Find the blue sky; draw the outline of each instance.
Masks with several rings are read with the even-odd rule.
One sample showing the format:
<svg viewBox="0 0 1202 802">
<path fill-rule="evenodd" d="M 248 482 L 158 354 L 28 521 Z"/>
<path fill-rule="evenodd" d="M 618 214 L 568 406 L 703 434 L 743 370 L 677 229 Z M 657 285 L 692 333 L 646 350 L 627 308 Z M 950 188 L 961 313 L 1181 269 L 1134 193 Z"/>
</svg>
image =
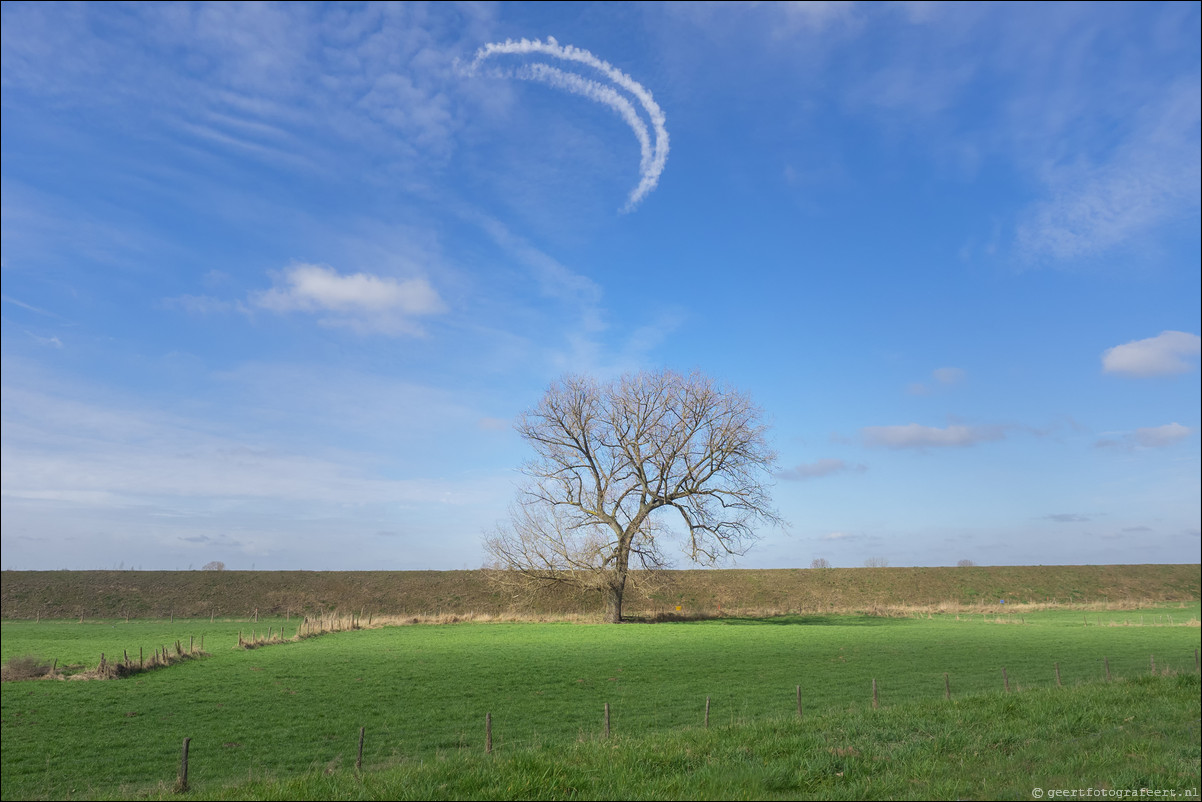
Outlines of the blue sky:
<svg viewBox="0 0 1202 802">
<path fill-rule="evenodd" d="M 1199 4 L 615 4 L 253 5 L 4 3 L 3 10 L 3 568 L 197 568 L 211 560 L 257 569 L 459 569 L 483 564 L 482 536 L 505 514 L 528 451 L 511 425 L 565 371 L 606 378 L 641 369 L 699 370 L 749 394 L 767 413 L 780 462 L 772 497 L 789 526 L 767 530 L 736 567 L 856 566 L 873 557 L 897 565 L 1197 562 L 1199 558 L 1200 31 Z"/>
</svg>

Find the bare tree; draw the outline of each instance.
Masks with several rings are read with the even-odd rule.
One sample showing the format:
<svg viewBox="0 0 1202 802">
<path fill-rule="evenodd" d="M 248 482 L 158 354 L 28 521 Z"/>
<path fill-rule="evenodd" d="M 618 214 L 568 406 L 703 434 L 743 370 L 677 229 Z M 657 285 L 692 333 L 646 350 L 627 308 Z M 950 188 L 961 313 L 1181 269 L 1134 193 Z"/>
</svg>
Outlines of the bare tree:
<svg viewBox="0 0 1202 802">
<path fill-rule="evenodd" d="M 703 376 L 663 371 L 630 375 L 603 385 L 585 377 L 569 376 L 552 385 L 537 406 L 520 417 L 516 428 L 537 454 L 522 467 L 527 478 L 508 519 L 484 542 L 500 577 L 532 583 L 566 582 L 601 591 L 606 599 L 608 621 L 621 622 L 623 594 L 631 567 L 653 569 L 665 567 L 664 540 L 679 535 L 685 555 L 698 564 L 713 565 L 728 555 L 742 555 L 758 539 L 754 525 L 782 523 L 770 503 L 767 482 L 777 457 L 766 441 L 762 413 L 746 395 L 728 389 Z M 652 517 L 660 509 L 672 510 L 676 515 Z"/>
<path fill-rule="evenodd" d="M 881 568 L 890 566 L 887 558 L 881 557 L 869 557 L 864 562 L 864 567 L 871 568 Z"/>
<path fill-rule="evenodd" d="M 969 559 L 960 559 L 957 564 L 958 567 L 970 567 L 975 566 L 975 562 Z"/>
<path fill-rule="evenodd" d="M 820 570 L 830 569 L 832 567 L 830 563 L 826 558 L 819 557 L 812 560 L 810 567 L 811 569 Z"/>
<path fill-rule="evenodd" d="M 212 561 L 202 566 L 202 570 L 206 570 L 221 571 L 225 569 L 225 564 L 221 561 Z"/>
</svg>

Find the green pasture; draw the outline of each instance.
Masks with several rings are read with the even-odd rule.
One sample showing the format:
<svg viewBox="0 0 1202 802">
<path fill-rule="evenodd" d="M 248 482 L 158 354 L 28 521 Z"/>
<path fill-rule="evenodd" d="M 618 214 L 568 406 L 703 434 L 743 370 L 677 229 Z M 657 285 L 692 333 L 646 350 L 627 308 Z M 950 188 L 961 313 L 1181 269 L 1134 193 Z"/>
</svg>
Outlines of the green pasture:
<svg viewBox="0 0 1202 802">
<path fill-rule="evenodd" d="M 375 770 L 415 758 L 423 761 L 483 751 L 485 714 L 491 712 L 495 758 L 516 759 L 530 747 L 548 747 L 552 754 L 600 737 L 604 704 L 609 704 L 614 737 L 671 737 L 702 725 L 707 696 L 712 726 L 763 725 L 796 714 L 796 689 L 800 684 L 806 717 L 857 716 L 872 708 L 872 680 L 877 680 L 881 710 L 942 701 L 947 676 L 955 703 L 1003 690 L 1003 668 L 1015 701 L 1056 689 L 1055 663 L 1065 687 L 1103 680 L 1107 662 L 1114 680 L 1148 675 L 1153 659 L 1158 672 L 1193 673 L 1200 638 L 1198 602 L 1137 610 L 1107 611 L 1001 609 L 995 614 L 886 617 L 822 615 L 611 626 L 571 624 L 467 624 L 394 627 L 341 633 L 248 651 L 235 649 L 238 631 L 295 630 L 293 622 L 130 621 L 4 621 L 0 630 L 1 659 L 25 655 L 94 667 L 102 651 L 109 659 L 203 636 L 207 657 L 116 681 L 13 681 L 2 686 L 3 799 L 132 796 L 174 781 L 182 740 L 190 737 L 190 780 L 198 797 L 234 782 L 347 770 L 354 764 L 360 726 L 365 728 L 364 769 Z"/>
<path fill-rule="evenodd" d="M 1157 798 L 1198 799 L 1199 782 L 1199 674 L 1155 674 L 1068 687 L 972 695 L 951 701 L 914 701 L 875 709 L 864 705 L 805 717 L 781 716 L 757 722 L 562 743 L 552 747 L 484 754 L 477 750 L 441 754 L 433 759 L 408 760 L 369 771 L 316 767 L 302 774 L 241 780 L 204 791 L 206 799 L 307 800 L 415 800 L 712 799 L 795 800 L 957 799 L 1014 800 L 1061 798 L 1052 793 L 1089 790 L 1096 798 Z M 149 798 L 179 798 L 166 783 Z"/>
</svg>

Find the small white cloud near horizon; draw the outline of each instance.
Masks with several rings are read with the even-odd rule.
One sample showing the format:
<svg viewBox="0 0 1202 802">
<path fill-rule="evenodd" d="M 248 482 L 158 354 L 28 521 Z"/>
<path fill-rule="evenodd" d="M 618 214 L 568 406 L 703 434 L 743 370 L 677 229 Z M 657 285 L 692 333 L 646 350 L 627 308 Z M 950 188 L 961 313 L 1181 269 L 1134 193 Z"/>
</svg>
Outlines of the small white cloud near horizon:
<svg viewBox="0 0 1202 802">
<path fill-rule="evenodd" d="M 1202 337 L 1186 332 L 1167 330 L 1154 337 L 1133 341 L 1109 349 L 1102 354 L 1103 372 L 1142 378 L 1178 374 L 1191 371 L 1195 366 L 1192 358 L 1196 359 L 1202 352 Z"/>
<path fill-rule="evenodd" d="M 826 476 L 841 472 L 852 471 L 862 472 L 868 469 L 863 465 L 851 465 L 840 459 L 824 458 L 808 464 L 801 464 L 775 474 L 777 478 L 787 481 L 798 481 Z"/>
<path fill-rule="evenodd" d="M 1099 447 L 1121 447 L 1131 449 L 1142 449 L 1161 448 L 1173 445 L 1185 439 L 1191 435 L 1194 429 L 1175 422 L 1161 426 L 1139 428 L 1131 432 L 1123 433 L 1119 439 L 1101 439 L 1095 445 Z"/>
<path fill-rule="evenodd" d="M 348 327 L 364 333 L 403 334 L 420 336 L 424 333 L 408 318 L 444 313 L 446 306 L 436 291 L 424 277 L 402 280 L 365 273 L 344 275 L 327 266 L 297 263 L 277 276 L 277 287 L 253 295 L 252 300 L 256 306 L 280 313 L 296 311 L 334 314 L 320 320 L 325 325 Z"/>
<path fill-rule="evenodd" d="M 940 428 L 911 423 L 906 425 L 864 427 L 860 433 L 868 446 L 898 449 L 913 448 L 917 449 L 951 447 L 966 447 L 978 443 L 1005 439 L 1005 428 L 1001 426 L 974 426 L 955 424 Z"/>
<path fill-rule="evenodd" d="M 856 535 L 849 533 L 838 531 L 836 532 L 831 532 L 820 537 L 819 540 L 824 541 L 831 541 L 856 539 Z"/>
<path fill-rule="evenodd" d="M 631 192 L 623 211 L 628 213 L 655 188 L 666 164 L 669 148 L 669 140 L 664 112 L 646 88 L 626 74 L 587 50 L 569 45 L 561 46 L 554 37 L 548 37 L 546 41 L 521 39 L 487 44 L 478 49 L 473 60 L 464 70 L 467 75 L 475 75 L 485 60 L 498 55 L 542 55 L 585 65 L 604 75 L 613 85 L 608 86 L 591 79 L 544 64 L 528 64 L 516 69 L 493 72 L 495 76 L 539 82 L 592 100 L 608 107 L 617 113 L 633 131 L 640 146 L 640 182 Z M 646 124 L 635 107 L 615 86 L 632 95 L 647 115 L 654 131 L 654 143 Z"/>
</svg>

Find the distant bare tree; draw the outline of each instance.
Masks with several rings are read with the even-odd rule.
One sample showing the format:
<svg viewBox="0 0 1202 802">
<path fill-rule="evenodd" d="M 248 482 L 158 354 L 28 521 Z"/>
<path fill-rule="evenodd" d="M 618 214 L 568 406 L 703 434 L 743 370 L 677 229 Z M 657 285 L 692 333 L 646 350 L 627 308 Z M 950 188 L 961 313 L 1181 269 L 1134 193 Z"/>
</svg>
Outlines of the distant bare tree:
<svg viewBox="0 0 1202 802">
<path fill-rule="evenodd" d="M 777 457 L 766 441 L 762 413 L 747 396 L 723 387 L 703 375 L 665 371 L 627 376 L 604 385 L 586 377 L 568 376 L 551 386 L 537 406 L 521 416 L 516 429 L 536 453 L 522 468 L 527 478 L 509 517 L 484 543 L 499 579 L 523 584 L 568 582 L 604 593 L 609 622 L 621 622 L 623 595 L 630 568 L 658 569 L 668 564 L 662 546 L 669 535 L 680 535 L 685 554 L 696 563 L 712 566 L 726 556 L 743 554 L 757 539 L 754 525 L 781 523 L 770 503 L 767 481 Z M 664 508 L 677 512 L 678 529 L 653 513 Z"/>
<path fill-rule="evenodd" d="M 202 566 L 202 570 L 211 571 L 223 571 L 226 567 L 223 561 L 211 561 Z"/>
<path fill-rule="evenodd" d="M 870 557 L 864 561 L 864 567 L 871 568 L 881 568 L 890 566 L 887 558 L 881 557 Z"/>
<path fill-rule="evenodd" d="M 819 557 L 812 560 L 810 567 L 812 569 L 829 569 L 832 567 L 830 563 L 826 558 Z"/>
<path fill-rule="evenodd" d="M 975 566 L 975 562 L 969 559 L 960 559 L 957 564 L 958 567 L 970 567 Z"/>
</svg>

